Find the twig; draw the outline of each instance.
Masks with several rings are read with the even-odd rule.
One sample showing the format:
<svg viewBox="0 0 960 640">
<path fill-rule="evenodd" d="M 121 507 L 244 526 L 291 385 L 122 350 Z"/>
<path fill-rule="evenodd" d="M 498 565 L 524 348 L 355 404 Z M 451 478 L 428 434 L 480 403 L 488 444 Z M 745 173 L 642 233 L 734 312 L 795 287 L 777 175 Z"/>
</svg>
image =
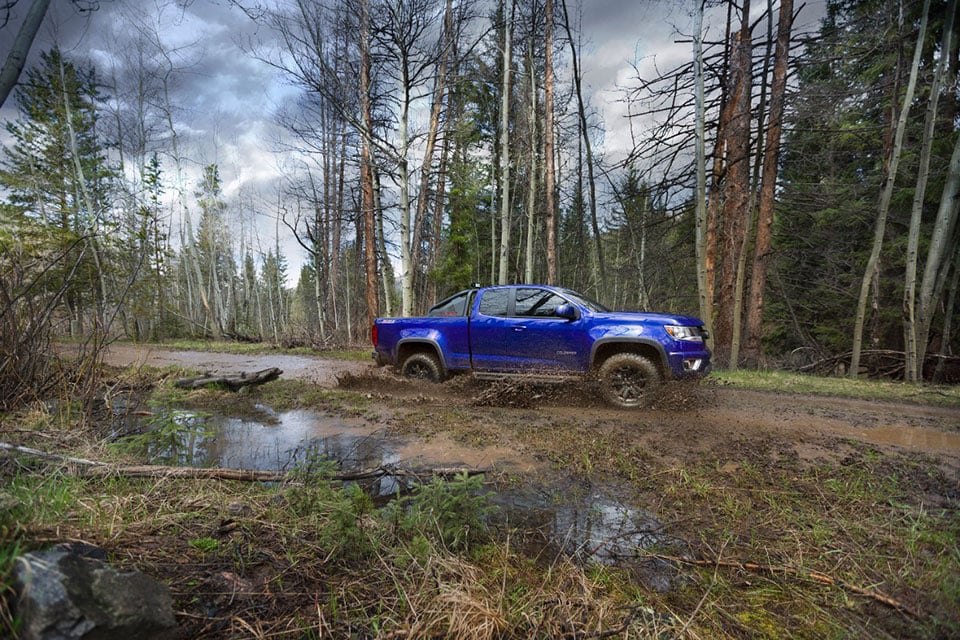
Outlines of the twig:
<svg viewBox="0 0 960 640">
<path fill-rule="evenodd" d="M 916 618 L 922 618 L 922 613 L 897 600 L 890 596 L 873 590 L 857 586 L 817 571 L 807 571 L 785 566 L 778 567 L 751 562 L 747 562 L 712 560 L 698 560 L 650 553 L 641 555 L 642 558 L 657 559 L 680 564 L 720 568 L 730 568 L 757 573 L 786 574 L 809 579 L 821 584 L 832 586 L 836 586 L 859 595 L 869 598 Z"/>
</svg>

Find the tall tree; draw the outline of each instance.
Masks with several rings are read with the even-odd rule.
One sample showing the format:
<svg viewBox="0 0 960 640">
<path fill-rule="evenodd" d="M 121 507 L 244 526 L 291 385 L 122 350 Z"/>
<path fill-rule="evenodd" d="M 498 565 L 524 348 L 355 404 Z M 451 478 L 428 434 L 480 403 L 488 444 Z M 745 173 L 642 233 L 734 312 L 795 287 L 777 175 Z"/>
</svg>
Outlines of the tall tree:
<svg viewBox="0 0 960 640">
<path fill-rule="evenodd" d="M 594 242 L 594 273 L 598 292 L 605 292 L 606 270 L 603 247 L 598 218 L 596 198 L 596 181 L 594 175 L 594 160 L 581 79 L 581 71 L 576 41 L 573 34 L 566 0 L 560 0 L 564 18 L 564 25 L 571 50 L 571 56 L 573 71 L 574 90 L 577 100 L 577 110 L 579 122 L 579 129 L 586 155 L 586 163 L 588 180 L 587 184 L 589 200 L 590 219 L 592 227 Z"/>
<path fill-rule="evenodd" d="M 101 249 L 97 235 L 101 230 L 102 214 L 108 209 L 109 185 L 112 175 L 107 166 L 103 146 L 97 130 L 99 94 L 96 72 L 91 68 L 82 68 L 65 59 L 61 51 L 57 48 L 42 54 L 40 66 L 27 71 L 27 81 L 16 95 L 21 120 L 5 124 L 14 144 L 4 149 L 0 183 L 8 192 L 8 200 L 20 213 L 20 219 L 29 220 L 55 231 L 54 236 L 61 247 L 73 246 L 85 254 L 80 273 L 64 296 L 73 324 L 73 333 L 78 333 L 84 320 L 88 303 L 93 302 L 95 311 L 101 311 L 105 294 L 102 283 L 105 276 L 98 253 Z M 75 244 L 82 237 L 82 245 Z"/>
<path fill-rule="evenodd" d="M 733 342 L 740 337 L 734 335 L 734 320 L 735 308 L 744 302 L 735 296 L 735 284 L 740 253 L 743 249 L 743 241 L 747 220 L 751 213 L 749 209 L 751 187 L 750 182 L 751 110 L 752 80 L 752 38 L 750 20 L 750 1 L 744 0 L 740 13 L 741 27 L 731 43 L 730 70 L 726 78 L 729 100 L 725 106 L 723 148 L 725 155 L 724 191 L 719 240 L 720 248 L 720 271 L 716 305 L 717 315 L 715 327 L 718 361 L 735 366 L 730 360 Z"/>
<path fill-rule="evenodd" d="M 500 151 L 499 155 L 500 169 L 499 174 L 501 197 L 499 212 L 500 230 L 498 284 L 508 284 L 509 261 L 511 208 L 510 191 L 510 118 L 512 63 L 512 51 L 514 4 L 512 0 L 507 0 L 503 10 L 504 26 L 503 30 L 501 96 L 500 105 Z"/>
<path fill-rule="evenodd" d="M 924 0 L 921 19 L 917 37 L 907 85 L 900 108 L 899 117 L 890 119 L 896 121 L 892 138 L 892 142 L 885 160 L 885 169 L 877 212 L 871 252 L 862 278 L 856 310 L 851 360 L 850 376 L 856 378 L 859 374 L 867 300 L 872 286 L 878 286 L 878 265 L 886 228 L 886 224 L 898 171 L 905 133 L 919 73 L 929 13 L 930 0 Z M 895 111 L 900 97 L 895 95 L 892 104 Z"/>
<path fill-rule="evenodd" d="M 926 351 L 926 335 L 918 331 L 917 304 L 917 267 L 920 237 L 920 229 L 927 185 L 929 179 L 934 133 L 937 124 L 939 99 L 943 87 L 947 82 L 948 61 L 952 50 L 957 12 L 957 0 L 950 0 L 943 22 L 940 54 L 930 87 L 920 151 L 919 162 L 908 237 L 903 305 L 905 356 L 905 379 L 909 382 L 917 382 L 922 379 L 923 362 Z M 922 336 L 923 342 L 918 341 Z"/>
<path fill-rule="evenodd" d="M 745 354 L 748 363 L 760 364 L 762 324 L 769 257 L 772 249 L 772 230 L 774 219 L 775 195 L 780 159 L 780 146 L 786 97 L 788 61 L 793 17 L 793 0 L 781 0 L 773 68 L 773 80 L 770 92 L 770 103 L 763 161 L 763 173 L 760 189 L 758 221 L 752 270 L 750 299 L 747 305 L 746 346 Z"/>
<path fill-rule="evenodd" d="M 557 222 L 554 123 L 554 80 L 553 47 L 554 15 L 553 0 L 545 0 L 544 10 L 546 23 L 545 30 L 544 113 L 544 159 L 546 244 L 547 284 L 557 284 L 558 277 L 557 268 Z"/>
</svg>

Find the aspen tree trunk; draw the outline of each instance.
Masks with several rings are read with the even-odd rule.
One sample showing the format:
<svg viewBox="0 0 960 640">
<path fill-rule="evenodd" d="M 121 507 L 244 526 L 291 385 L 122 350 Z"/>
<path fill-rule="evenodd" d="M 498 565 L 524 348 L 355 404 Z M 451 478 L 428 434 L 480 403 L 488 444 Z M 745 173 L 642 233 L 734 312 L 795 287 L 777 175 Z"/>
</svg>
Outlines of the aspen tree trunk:
<svg viewBox="0 0 960 640">
<path fill-rule="evenodd" d="M 538 185 L 537 178 L 539 168 L 537 160 L 537 88 L 534 52 L 534 38 L 531 37 L 528 46 L 527 64 L 530 81 L 530 95 L 529 132 L 530 140 L 529 151 L 530 155 L 527 206 L 527 229 L 525 254 L 524 282 L 529 283 L 534 282 L 534 258 L 533 253 L 534 249 L 536 199 Z"/>
<path fill-rule="evenodd" d="M 544 138 L 545 206 L 547 285 L 557 285 L 557 248 L 556 197 L 554 145 L 554 105 L 553 101 L 554 83 L 553 56 L 553 29 L 554 23 L 553 0 L 545 0 L 545 56 L 544 97 L 545 111 Z"/>
<path fill-rule="evenodd" d="M 341 238 L 345 206 L 345 171 L 347 147 L 346 122 L 341 120 L 339 132 L 340 148 L 338 170 L 336 200 L 334 206 L 334 212 L 330 272 L 328 279 L 329 283 L 329 295 L 331 311 L 333 318 L 333 331 L 338 333 L 340 328 L 336 291 L 341 269 Z"/>
<path fill-rule="evenodd" d="M 572 32 L 566 4 L 566 0 L 560 0 L 564 16 L 564 23 L 571 49 L 573 72 L 574 86 L 577 99 L 581 133 L 586 154 L 587 172 L 592 231 L 594 235 L 595 245 L 595 269 L 594 278 L 598 285 L 598 291 L 602 293 L 605 289 L 606 269 L 601 236 L 599 227 L 597 211 L 593 156 L 581 84 L 581 76 L 577 51 Z"/>
<path fill-rule="evenodd" d="M 958 291 L 960 288 L 960 245 L 958 243 L 953 268 L 953 274 L 952 279 L 944 309 L 944 316 L 940 352 L 939 356 L 946 356 L 948 352 L 953 327 L 952 326 L 955 316 L 954 309 L 957 305 Z M 940 357 L 937 362 L 933 377 L 933 382 L 938 383 L 942 380 L 946 357 Z M 945 272 L 950 269 L 945 269 Z"/>
<path fill-rule="evenodd" d="M 851 360 L 850 377 L 858 378 L 867 301 L 872 284 L 878 276 L 878 268 L 887 219 L 898 169 L 903 140 L 917 81 L 928 19 L 930 0 L 924 0 L 923 11 L 908 82 L 900 114 L 895 127 L 893 143 L 879 203 L 872 249 L 861 283 L 855 319 Z"/>
<path fill-rule="evenodd" d="M 708 331 L 712 334 L 713 324 L 713 300 L 712 287 L 709 282 L 710 274 L 707 261 L 707 230 L 709 226 L 706 189 L 705 115 L 704 81 L 703 74 L 703 44 L 702 25 L 705 0 L 698 0 L 697 5 L 694 42 L 695 97 L 696 107 L 695 127 L 696 145 L 695 149 L 696 159 L 696 191 L 695 195 L 696 211 L 695 215 L 696 233 L 695 245 L 696 251 L 698 294 L 700 316 Z"/>
<path fill-rule="evenodd" d="M 781 0 L 770 100 L 769 119 L 764 148 L 763 175 L 761 181 L 757 233 L 755 246 L 750 300 L 747 306 L 748 312 L 746 332 L 747 361 L 758 364 L 760 360 L 763 313 L 768 265 L 771 244 L 780 143 L 785 103 L 789 50 L 793 17 L 793 0 Z"/>
<path fill-rule="evenodd" d="M 511 87 L 512 41 L 513 1 L 510 0 L 505 8 L 504 15 L 505 20 L 503 54 L 503 71 L 501 88 L 500 133 L 501 150 L 500 157 L 500 171 L 501 189 L 500 220 L 499 271 L 497 282 L 501 284 L 508 284 L 508 276 L 510 235 L 510 157 L 509 114 Z"/>
<path fill-rule="evenodd" d="M 905 348 L 905 381 L 915 383 L 921 381 L 926 351 L 926 335 L 923 343 L 918 342 L 917 301 L 917 268 L 921 220 L 925 195 L 929 174 L 929 167 L 941 88 L 946 79 L 947 61 L 953 45 L 954 27 L 957 5 L 957 0 L 950 1 L 944 21 L 940 56 L 931 85 L 927 107 L 917 175 L 917 184 L 914 195 L 908 239 L 903 307 Z"/>
<path fill-rule="evenodd" d="M 16 83 L 25 63 L 34 39 L 42 23 L 51 0 L 33 0 L 27 12 L 11 48 L 7 54 L 6 60 L 0 73 L 0 106 L 3 105 Z"/>
<path fill-rule="evenodd" d="M 361 50 L 360 74 L 361 115 L 363 120 L 361 159 L 361 180 L 363 215 L 366 299 L 366 310 L 368 323 L 372 323 L 379 314 L 379 302 L 377 282 L 377 269 L 374 195 L 370 148 L 372 131 L 372 117 L 370 101 L 369 9 L 369 0 L 361 0 L 360 52 Z"/>
<path fill-rule="evenodd" d="M 941 298 L 947 273 L 950 267 L 951 246 L 956 237 L 956 229 L 960 215 L 960 137 L 958 137 L 953 150 L 927 254 L 923 277 L 920 288 L 918 322 L 918 343 L 925 346 L 928 342 L 929 334 L 937 303 Z"/>
</svg>

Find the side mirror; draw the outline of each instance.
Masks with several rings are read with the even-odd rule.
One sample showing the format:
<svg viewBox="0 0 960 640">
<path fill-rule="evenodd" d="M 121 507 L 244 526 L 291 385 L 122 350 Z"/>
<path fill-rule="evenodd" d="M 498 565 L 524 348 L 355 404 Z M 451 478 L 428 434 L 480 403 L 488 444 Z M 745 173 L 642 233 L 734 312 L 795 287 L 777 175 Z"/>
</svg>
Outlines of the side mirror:
<svg viewBox="0 0 960 640">
<path fill-rule="evenodd" d="M 579 319 L 580 315 L 579 309 L 572 304 L 566 303 L 557 307 L 555 311 L 555 315 L 566 319 L 572 321 Z"/>
</svg>

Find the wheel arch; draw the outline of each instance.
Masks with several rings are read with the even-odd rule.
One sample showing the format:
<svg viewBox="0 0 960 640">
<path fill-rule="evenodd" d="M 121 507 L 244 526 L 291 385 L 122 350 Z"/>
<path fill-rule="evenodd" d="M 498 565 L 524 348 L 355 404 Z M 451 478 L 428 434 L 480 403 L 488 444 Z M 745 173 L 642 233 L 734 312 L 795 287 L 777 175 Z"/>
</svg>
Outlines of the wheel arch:
<svg viewBox="0 0 960 640">
<path fill-rule="evenodd" d="M 427 353 L 436 357 L 441 369 L 441 372 L 445 378 L 448 373 L 442 350 L 435 341 L 421 338 L 402 340 L 398 342 L 396 363 L 397 367 L 402 367 L 407 358 L 416 353 Z"/>
<path fill-rule="evenodd" d="M 591 352 L 591 370 L 596 371 L 602 366 L 604 362 L 612 356 L 621 353 L 634 353 L 645 357 L 656 366 L 663 379 L 673 378 L 665 351 L 662 345 L 653 340 L 638 339 L 626 340 L 619 338 L 600 339 L 593 344 Z"/>
</svg>

